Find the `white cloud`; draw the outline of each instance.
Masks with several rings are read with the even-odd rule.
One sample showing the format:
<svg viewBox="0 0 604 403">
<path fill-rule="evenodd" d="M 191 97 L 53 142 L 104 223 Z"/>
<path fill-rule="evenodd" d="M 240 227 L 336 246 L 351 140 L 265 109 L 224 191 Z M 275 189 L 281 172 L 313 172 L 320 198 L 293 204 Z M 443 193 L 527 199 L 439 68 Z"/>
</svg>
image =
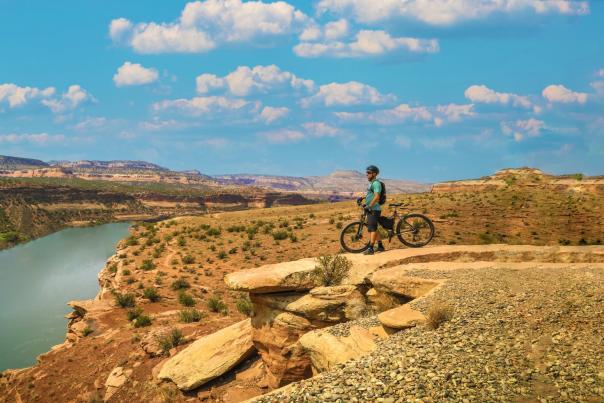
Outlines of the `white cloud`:
<svg viewBox="0 0 604 403">
<path fill-rule="evenodd" d="M 55 88 L 51 87 L 43 89 L 32 87 L 21 87 L 15 84 L 9 83 L 0 84 L 0 103 L 7 102 L 10 108 L 22 106 L 34 99 L 41 99 L 51 97 L 55 92 Z"/>
<path fill-rule="evenodd" d="M 588 97 L 588 93 L 575 92 L 569 89 L 562 85 L 550 85 L 543 90 L 542 95 L 546 99 L 552 103 L 576 103 L 583 104 L 587 102 Z"/>
<path fill-rule="evenodd" d="M 279 143 L 294 142 L 299 141 L 305 138 L 305 135 L 301 131 L 289 129 L 284 129 L 280 130 L 261 133 L 260 136 L 272 143 Z"/>
<path fill-rule="evenodd" d="M 337 15 L 349 15 L 357 21 L 363 23 L 374 23 L 395 18 L 401 18 L 415 20 L 431 25 L 440 26 L 450 26 L 466 21 L 479 20 L 498 15 L 518 15 L 522 13 L 530 13 L 534 15 L 552 14 L 573 15 L 583 15 L 589 13 L 589 1 L 561 0 L 491 0 L 487 1 L 465 0 L 382 0 L 378 2 L 374 0 L 321 0 L 317 6 L 318 13 L 324 13 L 328 12 Z"/>
<path fill-rule="evenodd" d="M 107 125 L 108 121 L 105 117 L 89 117 L 76 124 L 73 128 L 77 131 L 82 131 L 99 129 Z"/>
<path fill-rule="evenodd" d="M 591 82 L 590 85 L 594 90 L 597 96 L 604 96 L 604 81 L 593 81 L 595 82 Z"/>
<path fill-rule="evenodd" d="M 401 147 L 406 149 L 410 148 L 411 144 L 411 140 L 408 137 L 404 136 L 397 136 L 394 141 L 395 143 L 396 144 Z"/>
<path fill-rule="evenodd" d="M 595 74 L 600 77 L 604 77 L 604 69 L 601 69 Z"/>
<path fill-rule="evenodd" d="M 154 111 L 175 110 L 185 114 L 197 116 L 224 111 L 233 111 L 240 110 L 251 103 L 241 99 L 236 99 L 219 96 L 210 96 L 208 97 L 197 97 L 190 99 L 184 99 L 166 100 L 154 103 L 152 107 Z"/>
<path fill-rule="evenodd" d="M 310 134 L 317 137 L 335 137 L 341 133 L 340 129 L 330 125 L 323 122 L 307 122 L 302 125 L 306 130 Z"/>
<path fill-rule="evenodd" d="M 373 112 L 355 112 L 351 113 L 347 112 L 335 112 L 336 116 L 343 120 L 350 121 L 368 121 L 382 125 L 393 125 L 402 123 L 408 121 L 430 121 L 435 117 L 427 108 L 422 106 L 414 107 L 407 104 L 401 104 L 393 108 L 375 111 Z"/>
<path fill-rule="evenodd" d="M 542 131 L 545 127 L 545 123 L 543 121 L 532 118 L 525 120 L 519 120 L 511 122 L 501 122 L 501 128 L 502 132 L 506 135 L 512 136 L 517 141 L 521 141 L 528 136 L 529 137 L 536 137 L 540 135 Z"/>
<path fill-rule="evenodd" d="M 267 3 L 260 1 L 222 0 L 207 0 L 187 3 L 178 21 L 171 23 L 158 23 L 154 22 L 133 24 L 124 18 L 113 20 L 110 25 L 110 35 L 114 41 L 127 44 L 139 53 L 155 53 L 178 52 L 198 53 L 208 51 L 224 43 L 237 42 L 250 42 L 259 38 L 284 35 L 300 31 L 307 22 L 309 17 L 286 2 L 282 1 Z"/>
<path fill-rule="evenodd" d="M 144 130 L 151 131 L 158 131 L 169 130 L 180 129 L 192 126 L 191 122 L 185 122 L 173 119 L 163 120 L 156 116 L 149 121 L 146 121 L 139 123 L 139 127 Z"/>
<path fill-rule="evenodd" d="M 354 41 L 348 43 L 340 41 L 312 42 L 304 42 L 299 44 L 294 47 L 294 51 L 298 56 L 305 57 L 317 57 L 321 56 L 338 57 L 357 57 L 376 56 L 395 51 L 402 50 L 415 53 L 433 53 L 438 52 L 439 48 L 438 41 L 434 39 L 422 39 L 406 37 L 393 38 L 387 32 L 379 30 L 361 30 L 356 36 Z"/>
<path fill-rule="evenodd" d="M 232 94 L 238 96 L 246 96 L 255 93 L 265 93 L 274 92 L 280 90 L 289 91 L 293 90 L 311 92 L 314 88 L 314 81 L 302 79 L 290 72 L 282 70 L 276 65 L 250 67 L 246 66 L 240 66 L 234 71 L 223 77 L 219 77 L 212 74 L 203 74 L 197 77 L 197 91 L 203 95 L 213 89 L 222 88 L 226 88 Z"/>
<path fill-rule="evenodd" d="M 531 108 L 532 104 L 528 97 L 510 93 L 498 92 L 483 85 L 472 85 L 465 90 L 464 94 L 466 98 L 475 103 L 498 104 L 506 105 L 510 104 L 516 107 Z"/>
<path fill-rule="evenodd" d="M 284 117 L 288 115 L 290 111 L 287 107 L 273 107 L 267 106 L 262 109 L 259 117 L 267 123 L 271 123 Z"/>
<path fill-rule="evenodd" d="M 343 106 L 369 104 L 382 104 L 392 102 L 396 100 L 395 96 L 391 94 L 382 94 L 374 87 L 355 81 L 344 83 L 332 83 L 320 86 L 319 91 L 314 95 L 302 99 L 300 104 L 304 107 L 308 107 L 314 104 L 322 104 L 326 106 Z"/>
<path fill-rule="evenodd" d="M 452 104 L 445 105 L 439 105 L 436 107 L 436 111 L 449 121 L 453 122 L 457 122 L 461 121 L 465 117 L 475 116 L 475 114 L 473 111 L 473 104 Z M 435 122 L 438 127 L 442 124 L 442 119 L 441 121 Z"/>
<path fill-rule="evenodd" d="M 71 85 L 66 92 L 61 95 L 61 98 L 53 99 L 46 99 L 42 100 L 42 103 L 51 109 L 55 113 L 63 113 L 75 109 L 86 101 L 90 101 L 94 99 L 85 89 L 78 85 Z"/>
<path fill-rule="evenodd" d="M 159 75 L 157 70 L 153 68 L 146 68 L 137 63 L 125 62 L 117 71 L 113 78 L 114 83 L 119 87 L 126 86 L 139 85 L 148 84 L 154 82 L 158 79 Z"/>
<path fill-rule="evenodd" d="M 13 133 L 9 134 L 0 134 L 0 143 L 29 143 L 38 145 L 42 146 L 51 143 L 59 143 L 65 141 L 66 137 L 62 134 L 56 135 L 51 135 L 47 133 L 25 134 L 18 134 Z"/>
</svg>

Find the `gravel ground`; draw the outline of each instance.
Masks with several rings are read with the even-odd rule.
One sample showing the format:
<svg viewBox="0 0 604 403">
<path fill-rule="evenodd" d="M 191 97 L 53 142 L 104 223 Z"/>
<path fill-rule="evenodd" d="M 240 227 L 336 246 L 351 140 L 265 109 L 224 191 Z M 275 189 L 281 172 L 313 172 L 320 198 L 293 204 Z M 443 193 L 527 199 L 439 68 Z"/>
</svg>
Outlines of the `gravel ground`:
<svg viewBox="0 0 604 403">
<path fill-rule="evenodd" d="M 462 270 L 442 272 L 424 270 L 410 273 L 425 278 L 447 278 L 448 282 L 436 293 L 411 305 L 425 313 L 436 301 L 445 301 L 454 308 L 453 318 L 435 330 L 422 327 L 396 333 L 381 343 L 375 352 L 359 360 L 341 364 L 337 369 L 298 383 L 286 392 L 260 398 L 262 402 L 324 401 L 430 402 L 451 401 L 476 402 L 528 401 L 545 402 L 573 401 L 604 402 L 604 269 L 546 269 L 519 270 L 505 269 Z"/>
</svg>

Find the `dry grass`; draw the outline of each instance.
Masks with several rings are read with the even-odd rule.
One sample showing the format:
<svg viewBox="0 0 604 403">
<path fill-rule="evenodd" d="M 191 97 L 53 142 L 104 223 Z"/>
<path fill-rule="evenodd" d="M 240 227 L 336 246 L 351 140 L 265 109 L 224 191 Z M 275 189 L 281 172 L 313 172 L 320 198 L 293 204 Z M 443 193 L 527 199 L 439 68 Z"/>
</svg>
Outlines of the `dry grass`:
<svg viewBox="0 0 604 403">
<path fill-rule="evenodd" d="M 426 324 L 428 328 L 433 329 L 437 329 L 439 326 L 448 321 L 451 320 L 454 314 L 454 308 L 449 304 L 445 302 L 441 301 L 437 301 L 432 304 L 428 311 Z"/>
<path fill-rule="evenodd" d="M 316 280 L 320 285 L 327 286 L 332 286 L 339 285 L 348 274 L 352 264 L 346 257 L 339 255 L 327 255 L 316 258 L 317 264 L 314 269 L 313 274 Z"/>
</svg>

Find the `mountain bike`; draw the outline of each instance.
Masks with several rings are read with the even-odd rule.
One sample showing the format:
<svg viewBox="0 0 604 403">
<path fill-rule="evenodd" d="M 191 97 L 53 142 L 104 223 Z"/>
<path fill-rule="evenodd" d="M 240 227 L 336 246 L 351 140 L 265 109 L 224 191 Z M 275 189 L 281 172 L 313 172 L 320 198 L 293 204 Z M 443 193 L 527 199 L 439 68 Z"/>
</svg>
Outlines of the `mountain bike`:
<svg viewBox="0 0 604 403">
<path fill-rule="evenodd" d="M 389 217 L 380 217 L 379 223 L 388 233 L 389 243 L 394 235 L 406 246 L 415 248 L 427 245 L 433 238 L 435 229 L 431 220 L 423 214 L 413 213 L 399 215 L 398 210 L 405 203 L 390 203 L 389 206 L 393 208 L 393 214 Z M 369 246 L 369 233 L 367 230 L 367 213 L 363 208 L 360 220 L 347 224 L 340 233 L 340 244 L 344 250 L 353 253 L 360 253 L 366 250 Z M 359 201 L 357 205 L 361 206 Z"/>
</svg>

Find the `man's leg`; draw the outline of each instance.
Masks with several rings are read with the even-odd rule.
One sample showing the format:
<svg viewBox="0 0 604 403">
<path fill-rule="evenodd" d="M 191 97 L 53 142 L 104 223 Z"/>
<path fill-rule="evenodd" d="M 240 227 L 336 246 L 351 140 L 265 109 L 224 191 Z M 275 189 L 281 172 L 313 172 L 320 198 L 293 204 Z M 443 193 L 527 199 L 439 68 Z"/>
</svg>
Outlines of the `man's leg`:
<svg viewBox="0 0 604 403">
<path fill-rule="evenodd" d="M 370 241 L 368 249 L 363 253 L 368 254 L 374 254 L 374 244 L 378 238 L 379 234 L 377 230 L 377 214 L 373 214 L 376 212 L 370 212 L 367 217 L 367 223 L 368 231 L 370 235 Z"/>
</svg>

